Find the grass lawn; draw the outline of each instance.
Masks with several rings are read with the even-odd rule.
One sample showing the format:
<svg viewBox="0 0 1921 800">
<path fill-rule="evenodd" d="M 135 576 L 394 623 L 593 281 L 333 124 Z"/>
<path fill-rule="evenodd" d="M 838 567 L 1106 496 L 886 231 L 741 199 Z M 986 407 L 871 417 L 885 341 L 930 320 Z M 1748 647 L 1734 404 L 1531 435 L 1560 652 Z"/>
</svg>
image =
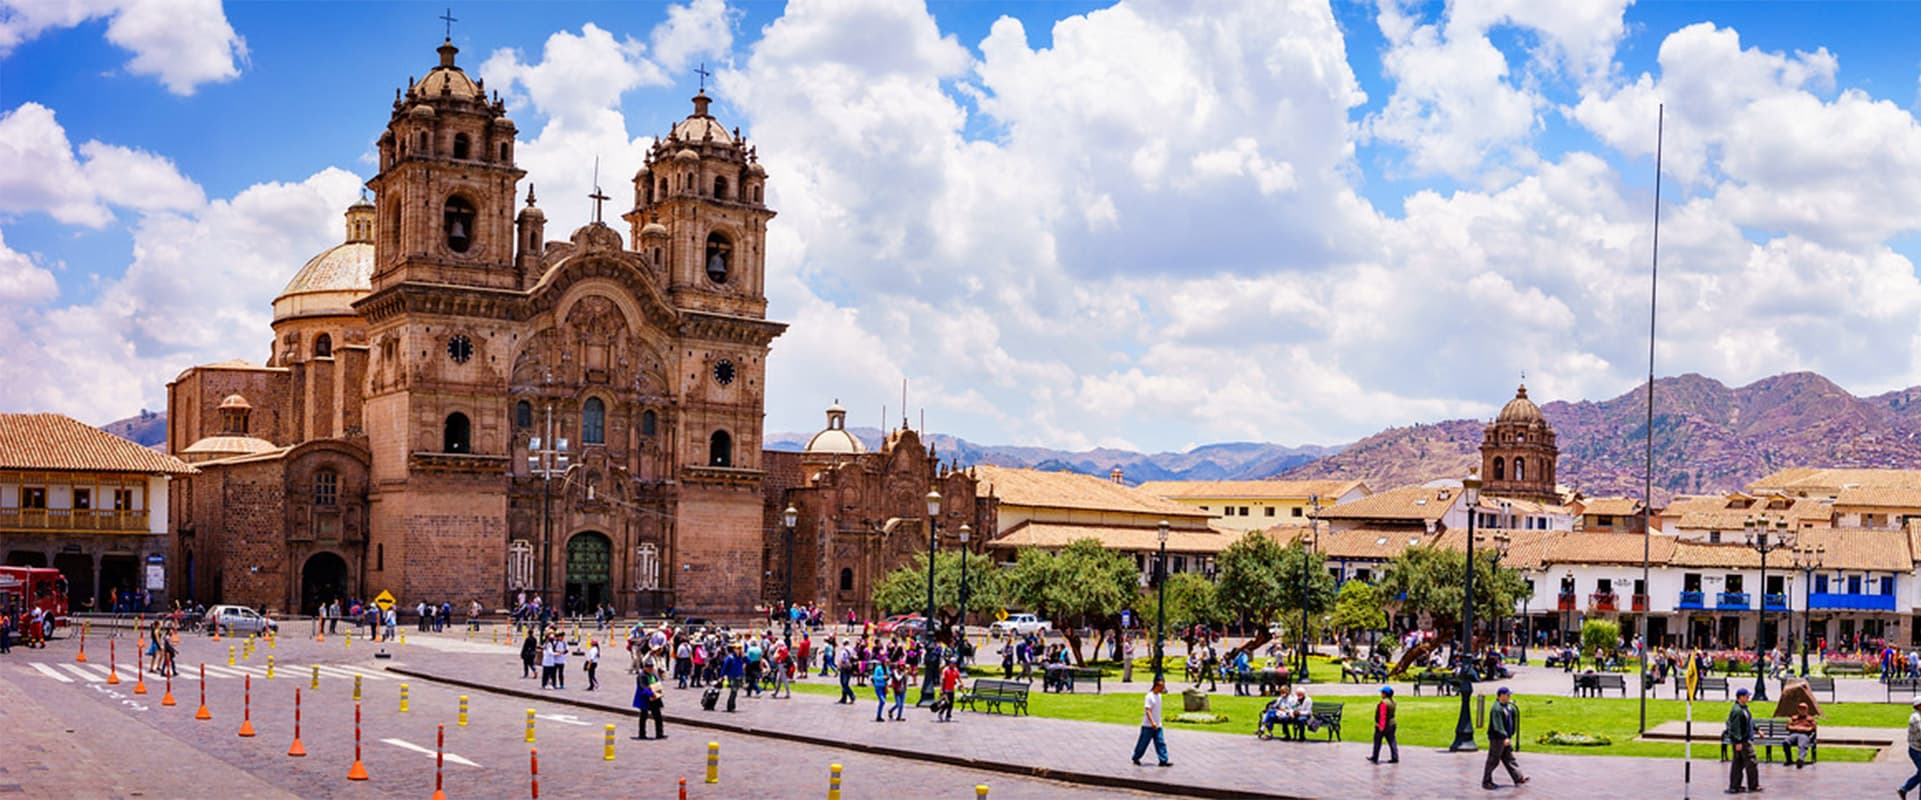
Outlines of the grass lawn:
<svg viewBox="0 0 1921 800">
<path fill-rule="evenodd" d="M 1523 751 L 1571 754 L 1682 758 L 1683 742 L 1637 742 L 1638 698 L 1572 698 L 1557 696 L 1517 695 L 1515 700 L 1521 707 Z M 1130 727 L 1138 725 L 1142 693 L 1147 687 L 1146 673 L 1137 667 L 1135 684 L 1121 684 L 1116 676 L 1105 684 L 1106 694 L 1046 694 L 1036 690 L 1030 695 L 1029 708 L 1035 716 L 1101 722 Z M 1397 697 L 1398 738 L 1403 746 L 1443 748 L 1452 742 L 1460 701 L 1454 697 Z M 1233 696 L 1231 689 L 1210 697 L 1211 711 L 1228 716 L 1226 724 L 1198 725 L 1170 722 L 1174 727 L 1230 735 L 1251 736 L 1266 698 Z M 1909 710 L 1905 706 L 1864 703 L 1824 704 L 1826 726 L 1905 728 Z M 1321 698 L 1346 703 L 1342 740 L 1371 743 L 1371 719 L 1374 697 L 1330 696 Z M 1578 747 L 1540 745 L 1534 739 L 1550 729 L 1606 736 L 1614 742 L 1606 747 Z M 1649 726 L 1685 718 L 1684 702 L 1648 699 Z M 1873 749 L 1823 745 L 1819 758 L 1834 762 L 1864 762 L 1872 759 Z M 1729 703 L 1709 702 L 1695 704 L 1695 721 L 1717 723 L 1725 719 Z M 793 684 L 803 693 L 836 696 L 839 691 L 837 680 L 812 678 Z M 1716 760 L 1719 756 L 1719 738 L 1703 736 L 1695 741 L 1695 759 Z M 1181 708 L 1179 689 L 1171 687 L 1167 701 L 1169 719 Z M 856 689 L 863 702 L 873 702 L 871 689 Z M 919 695 L 917 688 L 908 694 L 910 701 Z"/>
</svg>

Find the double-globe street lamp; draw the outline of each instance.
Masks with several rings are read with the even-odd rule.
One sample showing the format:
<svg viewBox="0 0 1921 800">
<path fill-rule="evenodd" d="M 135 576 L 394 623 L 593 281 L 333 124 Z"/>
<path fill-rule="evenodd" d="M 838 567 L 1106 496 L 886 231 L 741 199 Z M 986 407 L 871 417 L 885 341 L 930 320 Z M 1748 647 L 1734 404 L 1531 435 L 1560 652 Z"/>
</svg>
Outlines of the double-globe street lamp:
<svg viewBox="0 0 1921 800">
<path fill-rule="evenodd" d="M 798 510 L 790 503 L 781 514 L 784 528 L 785 562 L 785 584 L 783 608 L 783 637 L 787 647 L 792 648 L 793 599 L 793 552 Z"/>
<path fill-rule="evenodd" d="M 938 491 L 931 490 L 925 497 L 927 514 L 929 541 L 926 609 L 922 627 L 923 653 L 923 682 L 917 706 L 927 706 L 933 704 L 938 692 L 939 654 L 936 649 L 933 629 L 935 616 L 934 592 L 935 588 L 935 564 L 937 547 L 938 523 L 942 499 Z"/>
<path fill-rule="evenodd" d="M 1771 538 L 1768 521 L 1764 518 L 1749 518 L 1746 526 L 1750 535 L 1748 546 L 1760 553 L 1760 582 L 1758 595 L 1756 639 L 1756 682 L 1751 701 L 1766 702 L 1769 698 L 1767 694 L 1765 661 L 1766 645 L 1763 635 L 1767 608 L 1766 600 L 1767 554 L 1775 550 L 1792 546 L 1785 518 L 1778 520 L 1778 534 Z"/>
<path fill-rule="evenodd" d="M 1470 704 L 1470 699 L 1473 689 L 1473 676 L 1471 664 L 1472 634 L 1474 615 L 1474 550 L 1475 526 L 1482 483 L 1475 470 L 1471 470 L 1463 483 L 1463 495 L 1468 517 L 1465 586 L 1460 644 L 1456 647 L 1458 691 L 1461 700 L 1455 739 L 1449 747 L 1449 752 L 1471 752 L 1477 750 Z"/>
<path fill-rule="evenodd" d="M 1170 525 L 1168 521 L 1160 520 L 1157 527 L 1157 534 L 1159 549 L 1159 557 L 1155 564 L 1154 573 L 1157 585 L 1157 610 L 1156 641 L 1154 647 L 1154 681 L 1159 682 L 1164 681 L 1165 609 L 1166 561 L 1166 547 Z"/>
<path fill-rule="evenodd" d="M 1811 592 L 1814 571 L 1822 569 L 1826 546 L 1813 544 L 1797 544 L 1792 550 L 1792 568 L 1801 572 L 1804 582 L 1804 601 L 1803 616 L 1799 640 L 1801 661 L 1801 673 L 1804 677 L 1810 674 L 1809 661 L 1810 644 L 1813 638 L 1810 633 L 1811 629 Z"/>
</svg>

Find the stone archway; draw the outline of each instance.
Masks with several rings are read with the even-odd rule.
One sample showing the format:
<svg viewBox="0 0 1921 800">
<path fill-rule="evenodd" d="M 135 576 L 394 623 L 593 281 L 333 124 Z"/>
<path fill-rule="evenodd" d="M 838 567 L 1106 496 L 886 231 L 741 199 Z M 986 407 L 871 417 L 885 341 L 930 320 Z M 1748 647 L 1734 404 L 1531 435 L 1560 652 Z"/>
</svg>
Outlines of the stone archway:
<svg viewBox="0 0 1921 800">
<path fill-rule="evenodd" d="M 300 613 L 311 615 L 316 614 L 321 603 L 348 596 L 349 584 L 348 565 L 342 557 L 333 552 L 317 552 L 308 558 L 302 570 Z"/>
<path fill-rule="evenodd" d="M 611 601 L 611 540 L 605 535 L 595 531 L 585 531 L 572 536 L 566 544 L 565 596 L 566 610 L 570 613 L 590 613 L 597 605 Z"/>
</svg>

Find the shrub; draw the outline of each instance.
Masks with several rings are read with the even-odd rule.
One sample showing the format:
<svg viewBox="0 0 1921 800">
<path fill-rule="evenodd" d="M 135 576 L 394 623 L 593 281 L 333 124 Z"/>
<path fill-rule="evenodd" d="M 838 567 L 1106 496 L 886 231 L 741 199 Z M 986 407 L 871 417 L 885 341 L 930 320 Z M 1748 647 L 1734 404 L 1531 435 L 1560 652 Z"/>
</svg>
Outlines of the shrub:
<svg viewBox="0 0 1921 800">
<path fill-rule="evenodd" d="M 1609 746 L 1613 743 L 1610 738 L 1604 735 L 1550 730 L 1535 739 L 1538 744 L 1578 747 L 1600 747 Z"/>
</svg>

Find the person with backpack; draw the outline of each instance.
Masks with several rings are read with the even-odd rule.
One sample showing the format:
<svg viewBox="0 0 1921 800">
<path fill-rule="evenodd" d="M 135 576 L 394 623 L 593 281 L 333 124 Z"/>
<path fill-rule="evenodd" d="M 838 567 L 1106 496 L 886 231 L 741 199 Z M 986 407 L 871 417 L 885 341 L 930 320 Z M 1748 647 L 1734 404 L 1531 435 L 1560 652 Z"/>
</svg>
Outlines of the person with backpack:
<svg viewBox="0 0 1921 800">
<path fill-rule="evenodd" d="M 633 705 L 639 712 L 639 725 L 634 740 L 645 740 L 649 738 L 646 734 L 646 724 L 649 718 L 653 719 L 656 739 L 667 739 L 663 729 L 663 717 L 664 695 L 661 680 L 654 665 L 649 664 L 637 675 L 636 690 Z"/>
</svg>

